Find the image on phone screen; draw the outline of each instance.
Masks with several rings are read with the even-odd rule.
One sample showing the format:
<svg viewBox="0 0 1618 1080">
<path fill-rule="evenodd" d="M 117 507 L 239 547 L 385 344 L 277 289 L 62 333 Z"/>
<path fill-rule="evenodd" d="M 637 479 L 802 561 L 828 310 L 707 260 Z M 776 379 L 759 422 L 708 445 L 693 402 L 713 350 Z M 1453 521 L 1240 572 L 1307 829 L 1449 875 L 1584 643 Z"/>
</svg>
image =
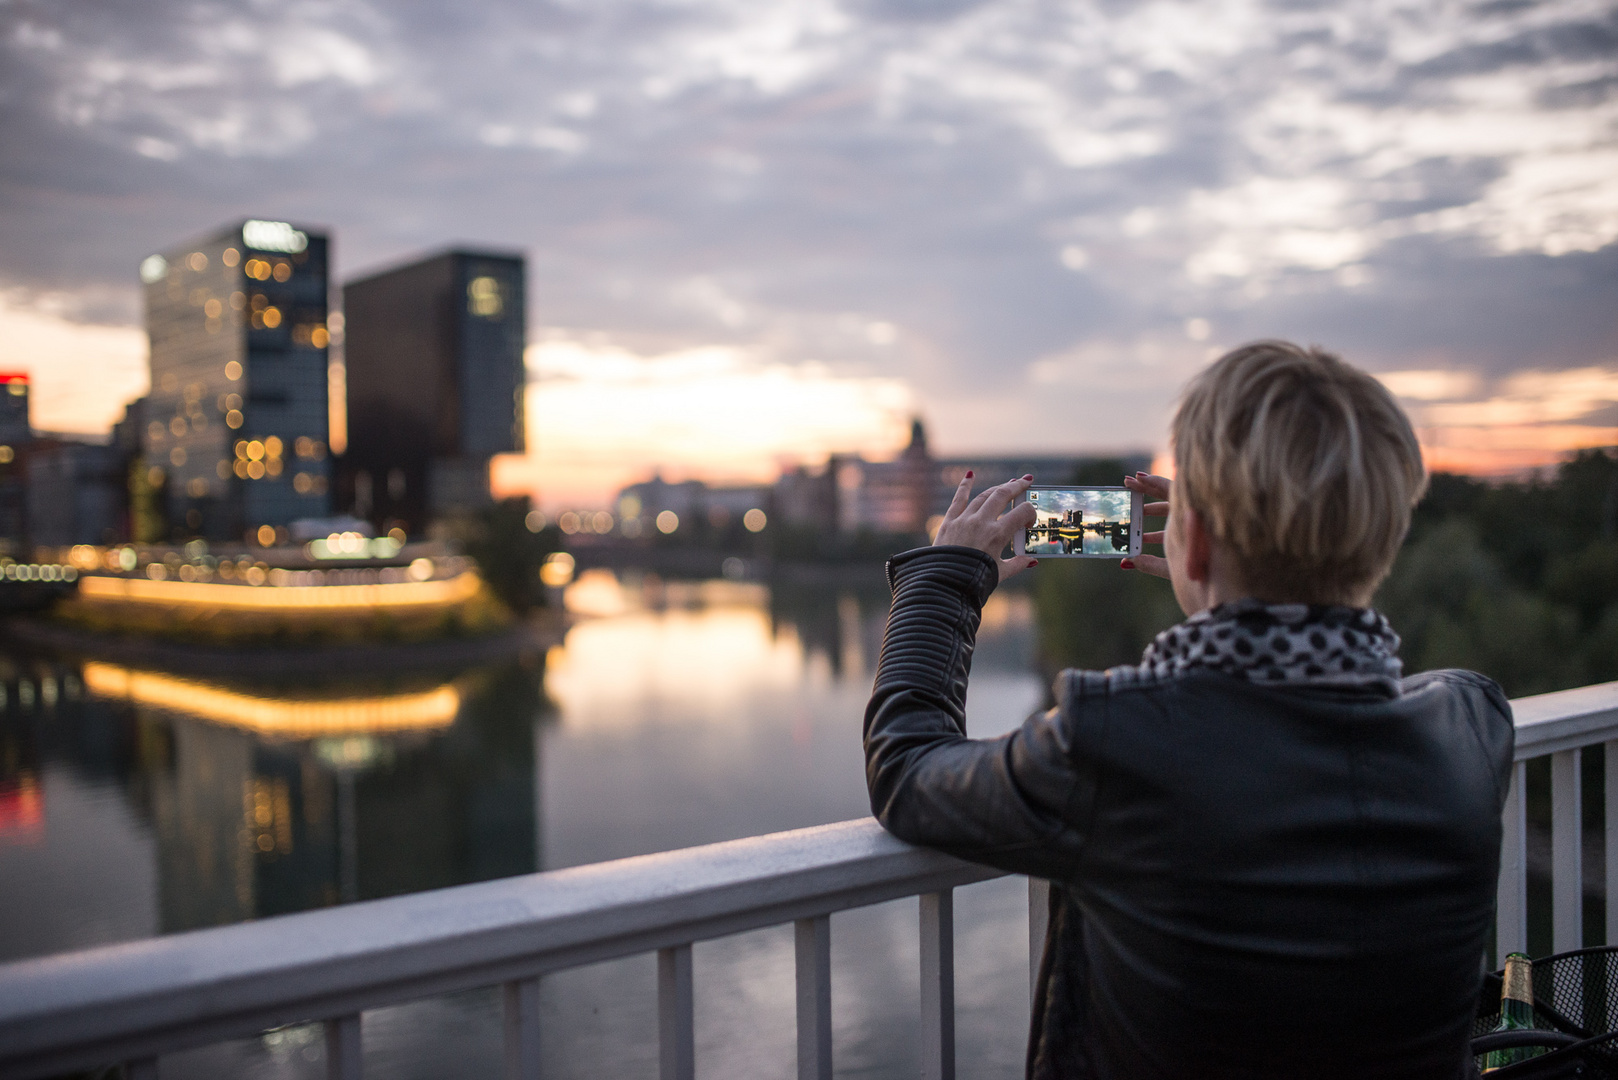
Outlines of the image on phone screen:
<svg viewBox="0 0 1618 1080">
<path fill-rule="evenodd" d="M 1139 499 L 1125 488 L 1086 487 L 1082 488 L 1030 488 L 1026 497 L 1037 513 L 1034 524 L 1026 529 L 1022 539 L 1022 551 L 1031 556 L 1121 558 L 1139 552 L 1138 528 L 1133 519 Z"/>
</svg>

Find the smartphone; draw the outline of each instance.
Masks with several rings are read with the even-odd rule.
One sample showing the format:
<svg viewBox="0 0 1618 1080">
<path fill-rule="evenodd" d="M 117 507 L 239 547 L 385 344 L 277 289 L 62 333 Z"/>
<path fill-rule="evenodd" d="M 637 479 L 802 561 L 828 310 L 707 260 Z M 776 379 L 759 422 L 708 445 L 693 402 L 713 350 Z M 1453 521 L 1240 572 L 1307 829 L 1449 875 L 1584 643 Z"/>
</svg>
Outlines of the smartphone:
<svg viewBox="0 0 1618 1080">
<path fill-rule="evenodd" d="M 1046 558 L 1099 558 L 1120 559 L 1141 554 L 1144 495 L 1121 486 L 1050 487 L 1037 486 L 1028 488 L 1025 499 L 1036 510 L 1034 525 L 1014 535 L 1014 548 L 1017 554 Z"/>
</svg>

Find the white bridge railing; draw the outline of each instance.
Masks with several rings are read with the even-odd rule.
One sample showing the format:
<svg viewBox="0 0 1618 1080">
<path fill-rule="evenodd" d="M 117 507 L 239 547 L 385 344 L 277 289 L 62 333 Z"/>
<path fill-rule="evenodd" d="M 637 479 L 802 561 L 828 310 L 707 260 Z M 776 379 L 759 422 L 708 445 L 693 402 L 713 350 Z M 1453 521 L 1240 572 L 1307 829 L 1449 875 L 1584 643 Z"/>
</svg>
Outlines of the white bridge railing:
<svg viewBox="0 0 1618 1080">
<path fill-rule="evenodd" d="M 362 1075 L 360 1028 L 363 1010 L 478 987 L 503 985 L 506 1076 L 523 1080 L 539 1074 L 539 978 L 547 973 L 649 951 L 657 952 L 660 1075 L 667 1080 L 694 1076 L 692 943 L 792 921 L 795 931 L 799 1080 L 829 1080 L 832 1074 L 830 916 L 835 912 L 910 896 L 920 896 L 922 1076 L 954 1077 L 953 888 L 998 876 L 996 871 L 902 843 L 866 819 L 802 830 L 321 910 L 0 965 L 0 1079 L 38 1077 L 121 1062 L 134 1080 L 156 1078 L 159 1055 L 299 1022 L 324 1021 L 329 1078 L 356 1080 Z M 1525 759 L 1552 757 L 1553 926 L 1556 951 L 1583 944 L 1580 748 L 1606 743 L 1606 885 L 1609 898 L 1618 888 L 1618 682 L 1517 700 L 1517 762 L 1506 812 L 1497 937 L 1500 952 L 1526 948 L 1527 934 Z M 1030 948 L 1035 964 L 1044 933 L 1044 886 L 1030 883 Z M 1618 903 L 1607 904 L 1607 941 L 1618 942 Z"/>
</svg>

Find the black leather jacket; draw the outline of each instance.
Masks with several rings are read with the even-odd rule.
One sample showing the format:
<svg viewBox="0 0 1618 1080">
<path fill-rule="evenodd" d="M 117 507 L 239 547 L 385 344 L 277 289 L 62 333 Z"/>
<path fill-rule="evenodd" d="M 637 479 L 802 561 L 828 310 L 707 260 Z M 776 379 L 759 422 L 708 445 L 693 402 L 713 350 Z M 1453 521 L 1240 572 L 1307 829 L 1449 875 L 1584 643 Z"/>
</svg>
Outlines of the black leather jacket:
<svg viewBox="0 0 1618 1080">
<path fill-rule="evenodd" d="M 868 782 L 874 815 L 896 836 L 1005 870 L 1052 880 L 1051 918 L 1030 1030 L 1029 1077 L 1457 1077 L 1471 1070 L 1466 1048 L 1495 901 L 1503 805 L 1514 744 L 1510 706 L 1497 684 L 1467 671 L 1432 672 L 1403 680 L 1403 691 L 1265 687 L 1212 671 L 1125 686 L 1103 673 L 1067 671 L 1056 681 L 1057 706 L 997 740 L 968 739 L 963 705 L 981 607 L 998 582 L 995 562 L 973 548 L 933 547 L 906 552 L 888 563 L 894 600 L 864 731 Z"/>
</svg>

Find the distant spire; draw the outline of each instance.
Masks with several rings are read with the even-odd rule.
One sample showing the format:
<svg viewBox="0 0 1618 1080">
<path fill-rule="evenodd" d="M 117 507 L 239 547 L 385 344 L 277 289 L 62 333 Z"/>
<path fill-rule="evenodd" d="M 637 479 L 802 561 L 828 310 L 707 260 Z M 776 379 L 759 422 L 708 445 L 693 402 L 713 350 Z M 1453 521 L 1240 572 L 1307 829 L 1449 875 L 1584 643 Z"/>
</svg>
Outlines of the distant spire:
<svg viewBox="0 0 1618 1080">
<path fill-rule="evenodd" d="M 923 421 L 917 416 L 912 422 L 909 449 L 913 451 L 925 452 L 927 448 L 926 434 Z"/>
</svg>

